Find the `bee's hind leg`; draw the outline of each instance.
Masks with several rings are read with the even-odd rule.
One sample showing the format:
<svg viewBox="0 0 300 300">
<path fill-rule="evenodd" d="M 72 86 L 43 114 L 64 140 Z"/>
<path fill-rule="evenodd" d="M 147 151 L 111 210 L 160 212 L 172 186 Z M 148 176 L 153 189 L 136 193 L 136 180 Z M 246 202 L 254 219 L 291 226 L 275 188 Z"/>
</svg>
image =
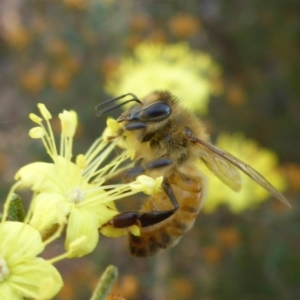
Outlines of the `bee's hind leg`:
<svg viewBox="0 0 300 300">
<path fill-rule="evenodd" d="M 133 225 L 137 225 L 140 227 L 145 227 L 154 225 L 170 217 L 175 213 L 179 206 L 175 196 L 171 187 L 168 181 L 164 178 L 163 185 L 164 190 L 168 196 L 174 207 L 174 208 L 170 210 L 160 211 L 147 212 L 129 211 L 123 212 L 116 216 L 104 225 L 110 225 L 116 228 L 127 228 Z"/>
</svg>

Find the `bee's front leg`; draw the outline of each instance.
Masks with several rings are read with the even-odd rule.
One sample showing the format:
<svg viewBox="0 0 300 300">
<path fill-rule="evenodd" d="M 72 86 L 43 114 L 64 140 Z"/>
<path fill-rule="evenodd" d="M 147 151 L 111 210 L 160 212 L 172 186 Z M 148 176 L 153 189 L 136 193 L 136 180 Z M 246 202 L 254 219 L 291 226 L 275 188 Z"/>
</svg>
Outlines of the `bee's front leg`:
<svg viewBox="0 0 300 300">
<path fill-rule="evenodd" d="M 124 171 L 123 175 L 128 178 L 135 177 L 148 171 L 154 170 L 170 166 L 173 163 L 171 159 L 163 157 L 162 157 L 146 163 L 143 163 L 143 160 L 139 161 L 137 165 L 136 166 L 125 171 Z"/>
</svg>

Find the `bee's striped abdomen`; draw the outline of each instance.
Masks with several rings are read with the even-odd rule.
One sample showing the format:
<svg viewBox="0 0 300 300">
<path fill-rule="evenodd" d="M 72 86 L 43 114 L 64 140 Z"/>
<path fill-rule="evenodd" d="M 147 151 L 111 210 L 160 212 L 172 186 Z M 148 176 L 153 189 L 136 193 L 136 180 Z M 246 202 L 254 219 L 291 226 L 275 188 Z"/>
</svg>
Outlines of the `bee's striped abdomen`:
<svg viewBox="0 0 300 300">
<path fill-rule="evenodd" d="M 182 183 L 182 177 L 177 173 L 170 178 L 171 186 L 179 205 L 178 210 L 169 218 L 157 224 L 147 227 L 141 228 L 141 236 L 135 236 L 130 234 L 129 239 L 131 255 L 143 257 L 156 254 L 160 250 L 175 245 L 184 233 L 192 227 L 201 207 L 203 200 L 203 189 L 202 178 L 187 178 Z M 148 199 L 140 211 L 164 210 L 173 209 L 170 201 L 165 193 L 161 193 L 149 198 Z M 179 185 L 179 180 L 181 181 Z"/>
</svg>

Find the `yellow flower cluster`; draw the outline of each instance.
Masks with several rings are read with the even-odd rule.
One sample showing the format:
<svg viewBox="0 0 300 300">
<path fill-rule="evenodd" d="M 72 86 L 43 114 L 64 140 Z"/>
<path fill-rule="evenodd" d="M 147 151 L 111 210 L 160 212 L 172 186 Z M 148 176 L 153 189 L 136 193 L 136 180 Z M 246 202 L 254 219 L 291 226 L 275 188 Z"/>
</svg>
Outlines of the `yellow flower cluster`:
<svg viewBox="0 0 300 300">
<path fill-rule="evenodd" d="M 21 300 L 25 297 L 31 298 L 46 299 L 52 298 L 61 288 L 63 284 L 62 279 L 58 271 L 47 261 L 36 256 L 44 250 L 45 246 L 38 231 L 25 223 L 5 221 L 0 224 L 0 299 L 5 300 Z"/>
<path fill-rule="evenodd" d="M 247 140 L 242 134 L 238 133 L 231 135 L 222 133 L 216 140 L 216 144 L 219 148 L 224 149 L 241 160 L 250 164 L 253 168 L 257 170 L 275 186 L 280 191 L 284 190 L 285 186 L 285 182 L 284 178 L 277 168 L 277 159 L 275 154 L 269 150 L 261 148 L 252 140 Z M 203 211 L 210 212 L 208 213 L 215 211 L 218 206 L 222 204 L 226 204 L 233 213 L 240 213 L 245 210 L 250 208 L 254 208 L 260 204 L 270 196 L 270 193 L 255 182 L 252 179 L 241 172 L 243 182 L 241 190 L 236 192 L 224 184 L 214 175 L 208 172 L 207 174 L 209 178 L 209 196 Z"/>
<path fill-rule="evenodd" d="M 199 113 L 203 114 L 207 113 L 207 107 L 210 95 L 220 92 L 221 84 L 220 76 L 221 72 L 219 66 L 212 60 L 211 55 L 197 51 L 192 51 L 188 45 L 184 43 L 167 45 L 144 43 L 136 47 L 132 56 L 126 56 L 122 60 L 114 75 L 110 77 L 106 85 L 106 91 L 115 96 L 131 92 L 141 96 L 145 95 L 153 90 L 169 90 L 178 97 L 183 100 L 183 105 Z"/>
<path fill-rule="evenodd" d="M 109 120 L 109 127 L 101 137 L 97 139 L 86 153 L 78 155 L 72 162 L 73 139 L 77 124 L 77 114 L 73 111 L 63 111 L 59 116 L 61 126 L 60 149 L 57 148 L 50 122 L 51 114 L 43 104 L 37 104 L 42 117 L 30 113 L 30 119 L 38 125 L 30 130 L 29 135 L 35 139 L 41 139 L 52 161 L 51 163 L 35 162 L 22 167 L 15 176 L 16 182 L 7 198 L 10 199 L 12 194 L 16 189 L 27 188 L 33 190 L 33 197 L 24 223 L 8 221 L 9 200 L 5 203 L 2 221 L 0 225 L 0 299 L 23 299 L 23 297 L 46 299 L 53 297 L 60 289 L 62 285 L 61 276 L 52 264 L 57 261 L 65 258 L 80 257 L 93 251 L 99 241 L 99 229 L 111 219 L 118 214 L 114 201 L 140 192 L 152 194 L 160 190 L 162 177 L 155 179 L 143 175 L 138 177 L 134 181 L 127 184 L 105 184 L 107 178 L 115 176 L 119 171 L 121 164 L 133 155 L 131 151 L 125 151 L 110 162 L 106 162 L 108 157 L 114 149 L 120 138 L 116 138 L 110 143 L 107 138 L 107 134 L 113 134 L 118 129 L 115 122 Z M 66 252 L 57 257 L 47 260 L 37 257 L 51 241 L 59 237 L 63 229 L 66 229 L 65 248 Z M 105 227 L 101 232 L 109 236 L 117 236 L 128 233 L 125 229 L 115 229 L 111 227 Z M 135 225 L 128 229 L 135 235 L 139 235 L 139 228 Z"/>
</svg>

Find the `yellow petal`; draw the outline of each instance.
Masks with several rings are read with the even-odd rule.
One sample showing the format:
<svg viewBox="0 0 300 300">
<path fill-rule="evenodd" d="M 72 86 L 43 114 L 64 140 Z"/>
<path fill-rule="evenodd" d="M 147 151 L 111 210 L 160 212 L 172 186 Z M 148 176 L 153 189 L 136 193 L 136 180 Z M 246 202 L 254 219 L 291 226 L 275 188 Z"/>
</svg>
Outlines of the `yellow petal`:
<svg viewBox="0 0 300 300">
<path fill-rule="evenodd" d="M 59 220 L 63 220 L 69 214 L 70 208 L 65 198 L 61 194 L 55 193 L 40 193 L 33 199 L 32 204 L 32 216 L 29 223 L 31 226 L 35 228 L 42 234 L 52 227 L 55 224 L 59 223 Z"/>
<path fill-rule="evenodd" d="M 128 229 L 116 228 L 115 228 L 111 226 L 105 226 L 100 230 L 101 234 L 102 234 L 109 237 L 114 237 L 114 238 L 123 236 L 128 234 Z"/>
<path fill-rule="evenodd" d="M 8 279 L 12 288 L 19 293 L 26 297 L 38 299 L 49 299 L 56 295 L 61 288 L 63 284 L 62 278 L 57 270 L 52 265 L 41 258 L 35 258 L 31 261 L 25 262 L 16 266 L 12 268 L 12 272 Z"/>
<path fill-rule="evenodd" d="M 10 299 L 17 300 L 22 300 L 24 299 L 23 295 L 21 295 L 19 291 L 16 290 L 11 286 L 9 281 L 5 281 L 0 283 L 0 299 L 3 300 L 12 300 Z"/>
<path fill-rule="evenodd" d="M 127 228 L 115 228 L 111 226 L 106 226 L 104 227 L 100 230 L 101 234 L 102 234 L 109 237 L 118 237 L 123 236 L 128 234 L 128 230 L 129 232 L 136 236 L 140 236 L 141 232 L 140 228 L 136 225 L 134 225 Z"/>
<path fill-rule="evenodd" d="M 28 187 L 41 192 L 49 191 L 54 192 L 60 192 L 60 181 L 54 164 L 49 163 L 38 162 L 32 163 L 27 165 L 23 167 L 16 173 L 15 178 L 17 180 L 21 180 L 21 187 Z"/>
<path fill-rule="evenodd" d="M 0 224 L 0 252 L 2 256 L 4 256 L 8 266 L 10 268 L 18 264 L 23 261 L 31 259 L 44 250 L 44 244 L 42 243 L 41 236 L 37 230 L 30 226 L 26 224 L 19 222 L 15 222 L 7 221 Z"/>
<path fill-rule="evenodd" d="M 129 230 L 134 236 L 139 236 L 141 235 L 141 231 L 139 227 L 136 225 L 134 225 L 130 227 Z"/>
<path fill-rule="evenodd" d="M 74 207 L 71 212 L 69 218 L 66 237 L 65 246 L 66 250 L 69 251 L 69 247 L 71 243 L 83 236 L 88 237 L 85 243 L 79 245 L 77 249 L 72 249 L 72 252 L 69 257 L 80 257 L 89 253 L 93 251 L 96 246 L 98 242 L 99 236 L 98 230 L 99 222 L 96 216 L 88 211 L 84 209 L 79 209 Z"/>
<path fill-rule="evenodd" d="M 95 188 L 92 192 L 86 195 L 87 198 L 92 198 L 95 200 L 93 201 L 84 201 L 79 204 L 78 203 L 78 207 L 83 208 L 98 216 L 99 224 L 100 226 L 104 221 L 104 223 L 113 218 L 116 214 L 120 213 L 116 210 L 114 203 L 110 201 L 104 204 L 103 204 L 99 201 L 105 201 L 105 200 L 103 196 L 103 193 L 105 197 L 105 192 L 102 191 L 104 190 L 95 190 Z M 97 201 L 97 196 L 101 196 L 101 200 Z"/>
</svg>

